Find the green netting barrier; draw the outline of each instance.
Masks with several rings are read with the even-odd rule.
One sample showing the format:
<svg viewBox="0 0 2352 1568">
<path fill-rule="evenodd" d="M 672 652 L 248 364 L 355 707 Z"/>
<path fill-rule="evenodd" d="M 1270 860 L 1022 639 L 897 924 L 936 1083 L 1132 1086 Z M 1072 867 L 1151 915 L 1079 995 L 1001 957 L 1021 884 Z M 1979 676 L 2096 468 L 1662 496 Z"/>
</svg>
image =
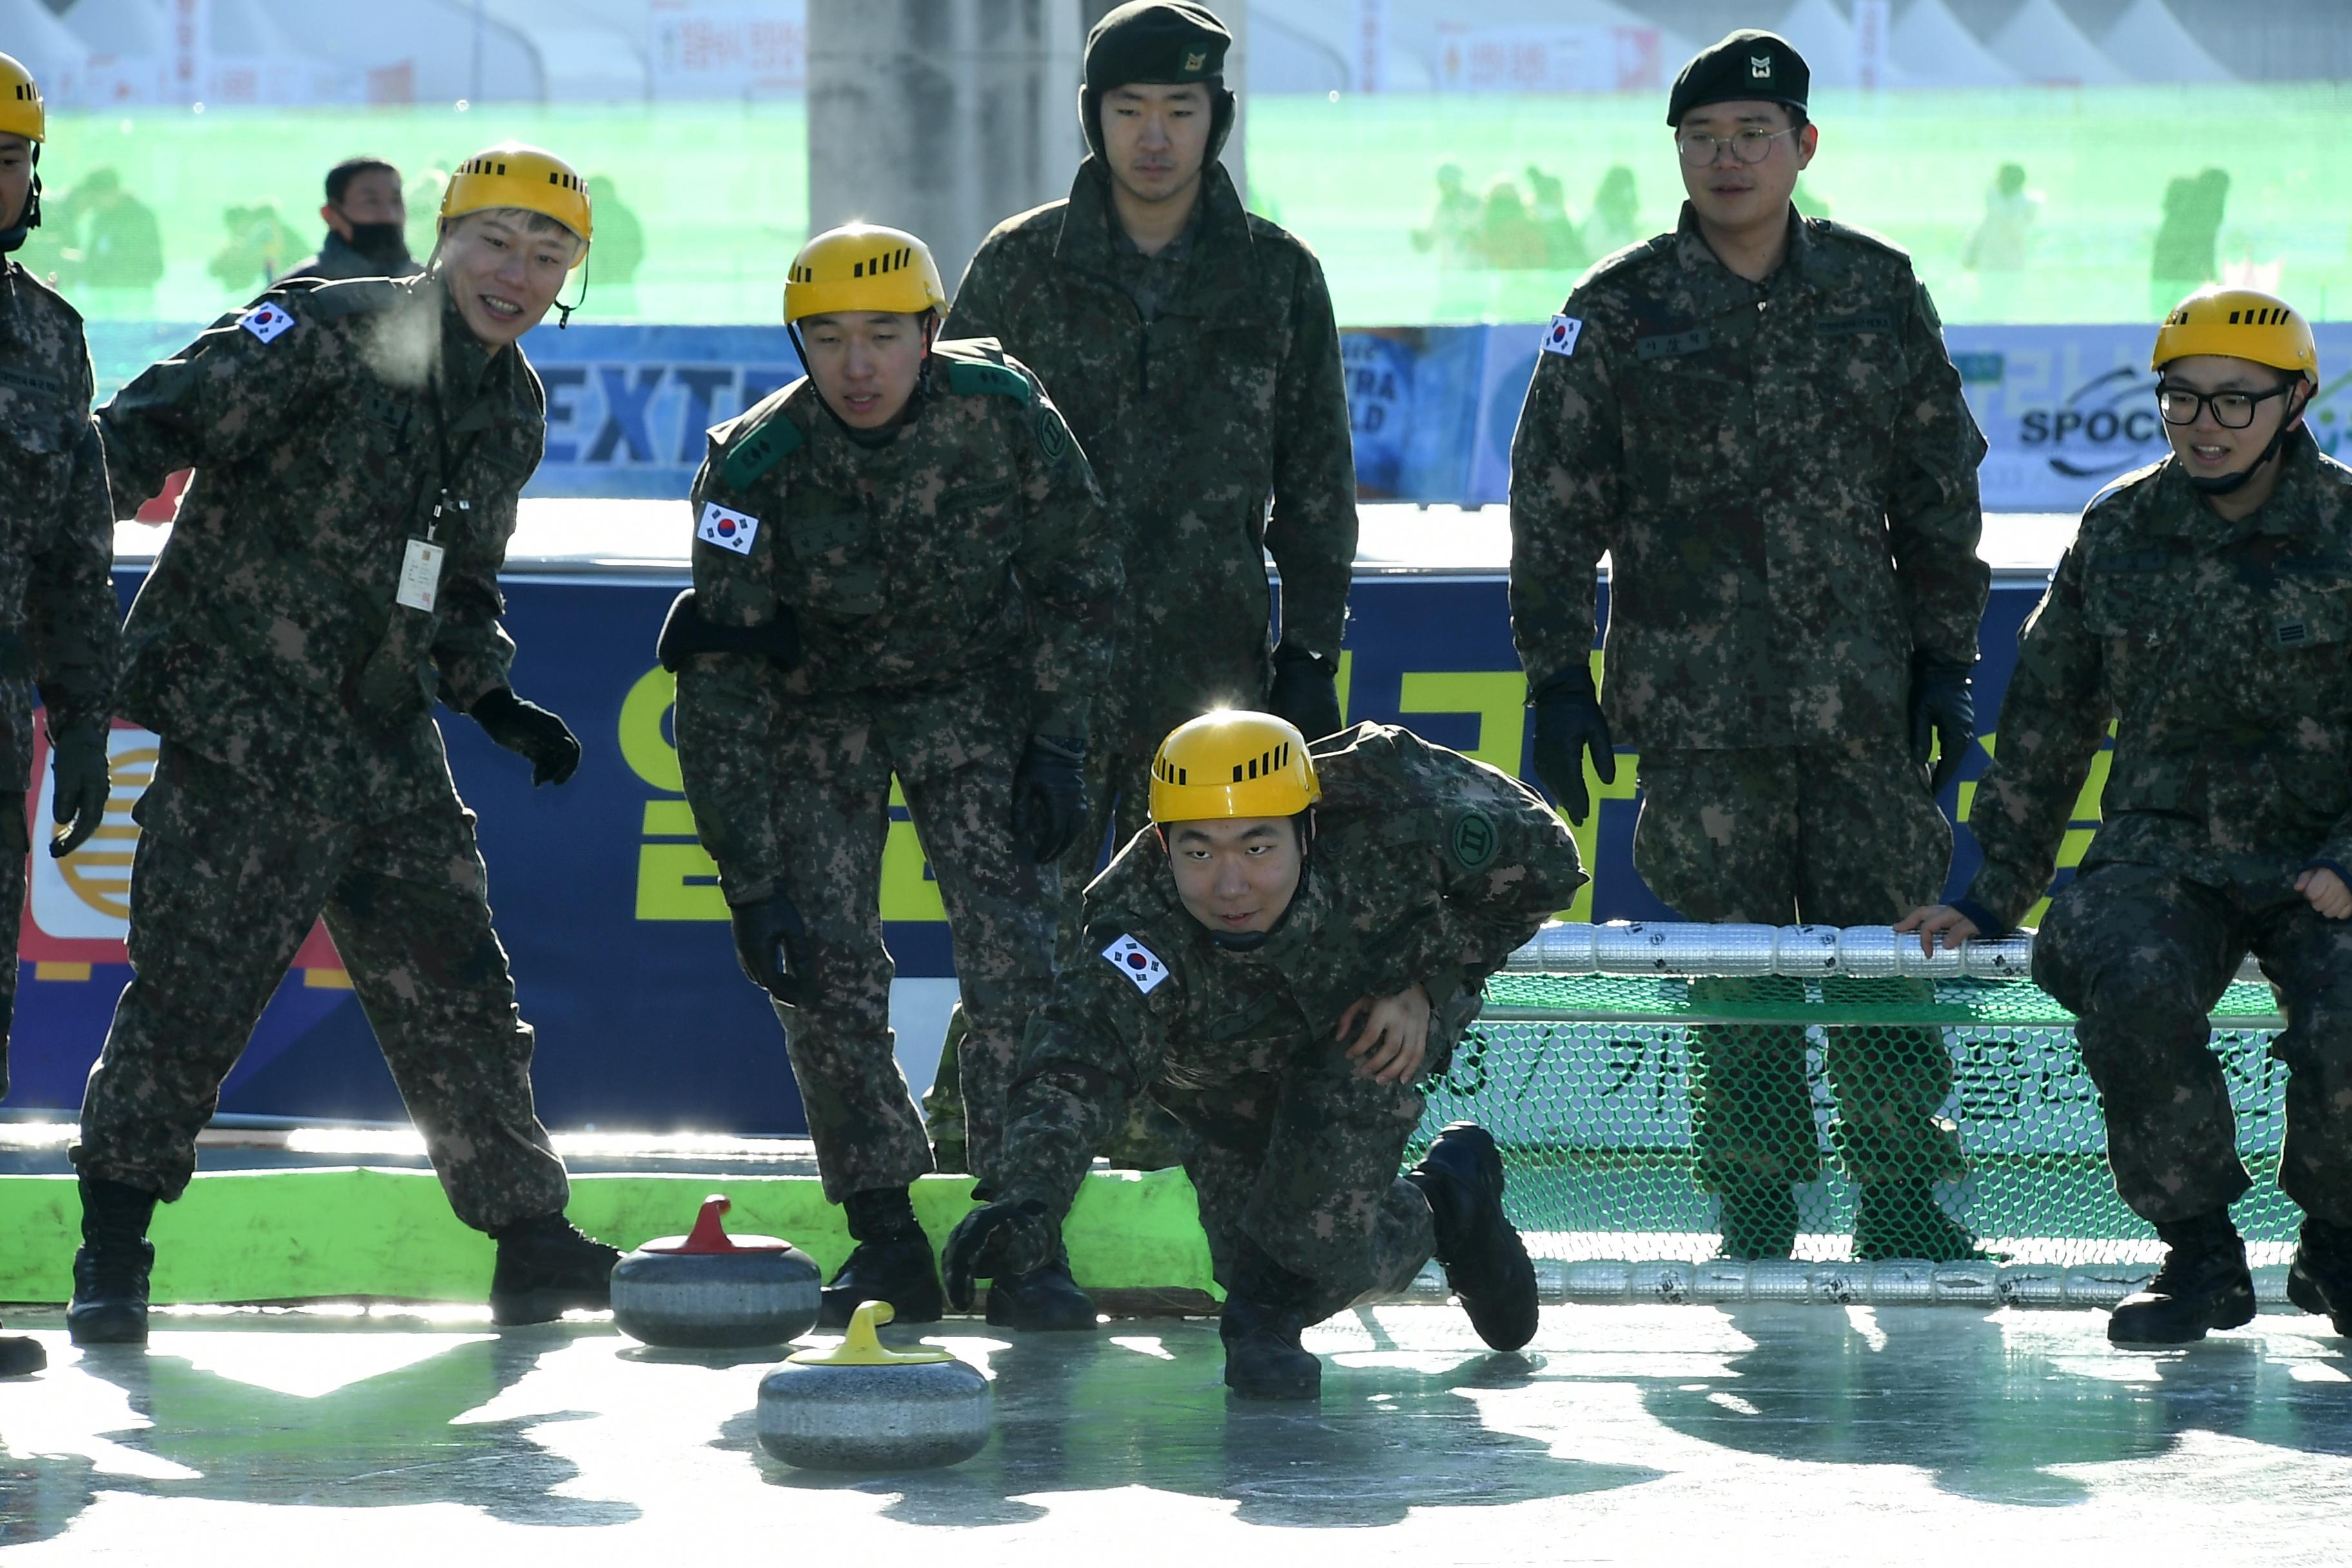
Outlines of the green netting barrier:
<svg viewBox="0 0 2352 1568">
<path fill-rule="evenodd" d="M 1973 1232 L 1990 1262 L 2055 1269 L 2152 1262 L 2161 1252 L 2149 1229 L 2113 1193 L 2098 1095 L 2074 1046 L 2068 1013 L 2027 982 L 1771 977 L 1728 979 L 1502 973 L 1490 984 L 1486 1011 L 1430 1094 L 1423 1139 L 1451 1120 L 1477 1120 L 1507 1148 L 1510 1209 L 1538 1258 L 1553 1260 L 1706 1260 L 1722 1247 L 1722 1171 L 1788 1171 L 1798 1203 L 1794 1258 L 1830 1263 L 1854 1256 L 1856 1180 L 1932 1173 L 1937 1206 Z M 2282 1023 L 2267 985 L 2239 982 L 2215 1008 L 2212 1043 L 2231 1086 L 2240 1152 L 2256 1184 L 2234 1212 L 2258 1267 L 2283 1264 L 2290 1255 L 2300 1212 L 2275 1187 L 2286 1071 L 2266 1053 Z"/>
</svg>

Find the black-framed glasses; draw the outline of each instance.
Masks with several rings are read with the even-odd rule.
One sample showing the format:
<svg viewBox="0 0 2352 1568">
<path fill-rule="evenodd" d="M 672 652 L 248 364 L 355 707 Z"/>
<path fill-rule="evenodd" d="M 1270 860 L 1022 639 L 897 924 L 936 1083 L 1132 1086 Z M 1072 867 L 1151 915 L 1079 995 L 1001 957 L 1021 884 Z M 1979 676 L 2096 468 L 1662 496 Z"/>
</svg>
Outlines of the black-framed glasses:
<svg viewBox="0 0 2352 1568">
<path fill-rule="evenodd" d="M 1799 126 L 1771 132 L 1761 127 L 1745 127 L 1728 137 L 1717 137 L 1696 132 L 1678 133 L 1675 140 L 1682 163 L 1692 168 L 1705 168 L 1717 162 L 1719 148 L 1729 146 L 1738 163 L 1749 165 L 1760 164 L 1769 154 L 1773 142 L 1780 137 L 1795 135 Z"/>
<path fill-rule="evenodd" d="M 2244 429 L 2251 424 L 2260 403 L 2286 394 L 2297 384 L 2290 380 L 2264 392 L 2225 391 L 2209 394 L 2180 386 L 2158 386 L 2157 395 L 2160 416 L 2169 426 L 2185 426 L 2195 423 L 2203 408 L 2210 407 L 2216 424 L 2230 429 Z"/>
</svg>

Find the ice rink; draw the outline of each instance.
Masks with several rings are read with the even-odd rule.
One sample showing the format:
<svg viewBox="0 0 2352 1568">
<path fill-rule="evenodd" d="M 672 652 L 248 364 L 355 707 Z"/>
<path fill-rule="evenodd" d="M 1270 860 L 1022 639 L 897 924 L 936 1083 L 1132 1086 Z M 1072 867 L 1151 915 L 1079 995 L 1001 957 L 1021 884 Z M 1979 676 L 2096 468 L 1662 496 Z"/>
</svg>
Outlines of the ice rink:
<svg viewBox="0 0 2352 1568">
<path fill-rule="evenodd" d="M 752 1415 L 767 1352 L 736 1362 L 639 1348 L 601 1321 L 492 1332 L 478 1310 L 207 1310 L 159 1313 L 151 1348 L 75 1352 L 55 1310 L 11 1316 L 48 1345 L 50 1371 L 0 1386 L 0 1544 L 10 1568 L 121 1563 L 1202 1563 L 1279 1557 L 1292 1563 L 2064 1563 L 2069 1561 L 2341 1564 L 2352 1476 L 2347 1348 L 2313 1318 L 2278 1314 L 2174 1353 L 2113 1352 L 2099 1312 L 1797 1307 L 1555 1307 L 1526 1354 L 1487 1354 L 1452 1308 L 1398 1305 L 1341 1315 L 1307 1336 L 1327 1367 L 1320 1408 L 1228 1404 L 1212 1321 L 1113 1321 L 1097 1336 L 1007 1339 L 970 1320 L 929 1335 L 992 1375 L 996 1434 L 979 1458 L 950 1470 L 850 1478 L 792 1470 L 758 1450 Z"/>
</svg>

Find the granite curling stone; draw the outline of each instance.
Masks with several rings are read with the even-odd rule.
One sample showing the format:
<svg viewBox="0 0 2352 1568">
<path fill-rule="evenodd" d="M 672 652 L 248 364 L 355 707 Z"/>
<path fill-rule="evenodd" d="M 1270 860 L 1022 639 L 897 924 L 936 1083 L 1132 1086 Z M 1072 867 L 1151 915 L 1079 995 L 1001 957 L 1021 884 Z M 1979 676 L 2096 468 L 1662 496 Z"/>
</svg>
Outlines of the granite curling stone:
<svg viewBox="0 0 2352 1568">
<path fill-rule="evenodd" d="M 731 1202 L 720 1194 L 707 1197 L 689 1235 L 652 1239 L 614 1264 L 611 1277 L 611 1297 L 615 1323 L 624 1332 L 651 1346 L 692 1349 L 761 1347 L 786 1343 L 812 1329 L 820 1312 L 822 1273 L 812 1258 L 780 1237 L 748 1235 L 730 1237 L 720 1221 Z"/>
<path fill-rule="evenodd" d="M 759 1386 L 757 1439 L 769 1455 L 799 1468 L 836 1470 L 891 1470 L 953 1465 L 977 1455 L 987 1445 L 992 1425 L 989 1379 L 944 1350 L 926 1346 L 900 1352 L 881 1345 L 875 1330 L 894 1315 L 888 1303 L 869 1300 L 857 1307 L 840 1346 L 796 1352 L 767 1374 Z"/>
</svg>

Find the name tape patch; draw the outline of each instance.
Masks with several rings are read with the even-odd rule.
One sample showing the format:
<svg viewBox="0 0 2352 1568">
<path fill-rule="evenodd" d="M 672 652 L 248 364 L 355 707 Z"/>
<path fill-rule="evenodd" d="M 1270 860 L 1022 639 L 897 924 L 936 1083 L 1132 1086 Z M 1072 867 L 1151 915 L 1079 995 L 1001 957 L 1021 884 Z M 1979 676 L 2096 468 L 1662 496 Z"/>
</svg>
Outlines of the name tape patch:
<svg viewBox="0 0 2352 1568">
<path fill-rule="evenodd" d="M 245 313 L 239 324 L 264 344 L 268 344 L 295 326 L 297 321 L 287 310 L 274 303 L 265 303 Z"/>
<path fill-rule="evenodd" d="M 1102 952 L 1101 956 L 1136 985 L 1139 992 L 1148 994 L 1168 977 L 1169 971 L 1165 963 L 1130 934 L 1123 934 Z"/>
<path fill-rule="evenodd" d="M 1572 356 L 1583 325 L 1582 320 L 1564 315 L 1555 315 L 1542 342 L 1542 351 L 1568 357 Z"/>
<path fill-rule="evenodd" d="M 739 554 L 749 555 L 761 523 L 755 517 L 708 502 L 697 528 L 697 539 Z"/>
</svg>

